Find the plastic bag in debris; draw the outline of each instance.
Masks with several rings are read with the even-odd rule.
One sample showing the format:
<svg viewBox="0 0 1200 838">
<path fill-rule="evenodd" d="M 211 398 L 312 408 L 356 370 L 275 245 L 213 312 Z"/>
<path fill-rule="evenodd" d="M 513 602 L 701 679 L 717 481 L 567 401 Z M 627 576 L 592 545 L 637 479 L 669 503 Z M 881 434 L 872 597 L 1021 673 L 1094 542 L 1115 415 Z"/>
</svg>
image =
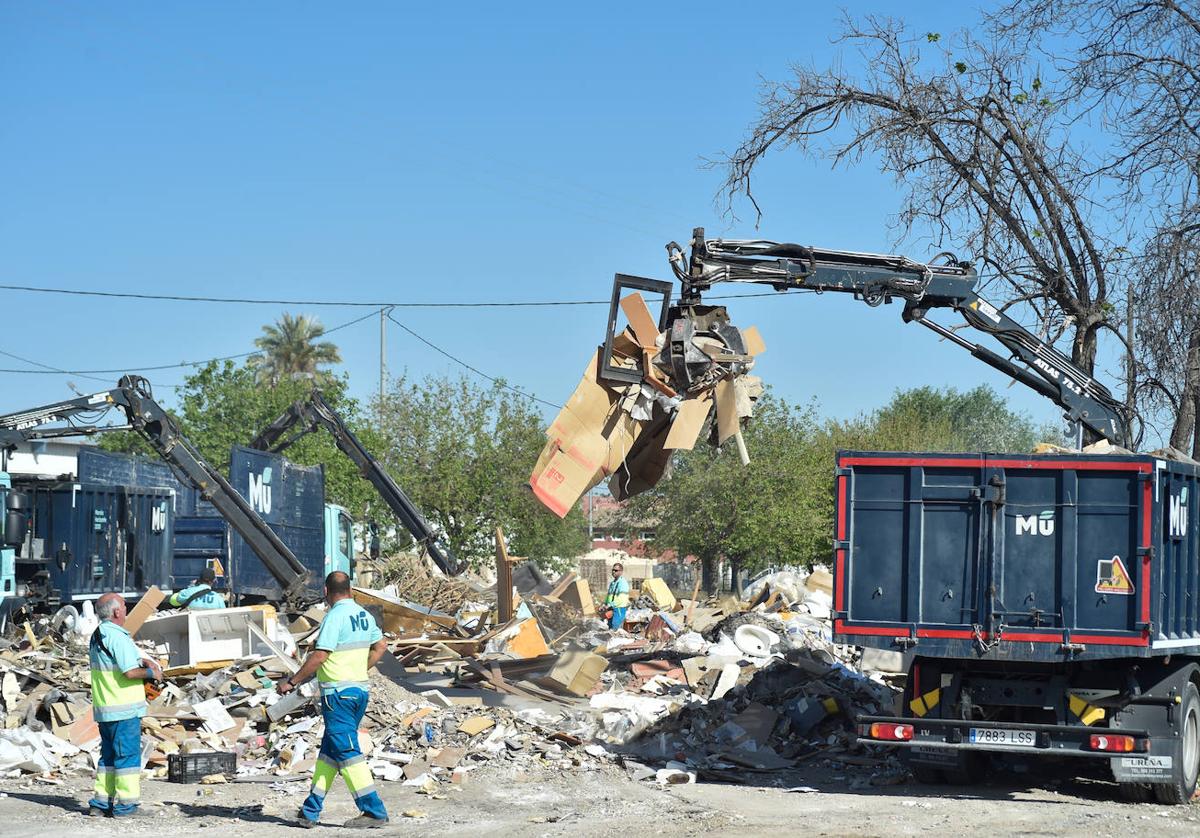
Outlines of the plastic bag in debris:
<svg viewBox="0 0 1200 838">
<path fill-rule="evenodd" d="M 806 590 L 803 601 L 803 607 L 814 617 L 820 620 L 830 620 L 833 602 L 831 595 L 822 590 Z"/>
<path fill-rule="evenodd" d="M 656 721 L 669 714 L 673 703 L 664 699 L 621 692 L 610 692 L 593 695 L 590 699 L 590 706 L 595 710 L 601 711 L 602 725 L 597 734 L 597 738 L 615 744 L 623 744 L 635 738 Z"/>
<path fill-rule="evenodd" d="M 672 643 L 671 648 L 675 651 L 687 654 L 700 654 L 709 645 L 700 634 L 694 631 L 689 631 L 677 636 Z"/>
<path fill-rule="evenodd" d="M 832 629 L 829 623 L 812 615 L 799 612 L 791 612 L 783 622 L 783 642 L 788 649 L 817 648 L 824 648 L 832 645 Z"/>
<path fill-rule="evenodd" d="M 80 749 L 66 741 L 44 731 L 34 731 L 24 726 L 16 729 L 0 730 L 0 772 L 5 772 L 15 769 L 36 773 L 46 772 L 58 768 L 61 760 L 79 753 Z"/>
<path fill-rule="evenodd" d="M 805 592 L 804 585 L 807 573 L 786 570 L 759 577 L 747 584 L 742 591 L 742 599 L 751 600 L 757 597 L 766 585 L 772 593 L 779 593 L 780 597 L 790 603 L 798 603 L 802 601 Z"/>
</svg>

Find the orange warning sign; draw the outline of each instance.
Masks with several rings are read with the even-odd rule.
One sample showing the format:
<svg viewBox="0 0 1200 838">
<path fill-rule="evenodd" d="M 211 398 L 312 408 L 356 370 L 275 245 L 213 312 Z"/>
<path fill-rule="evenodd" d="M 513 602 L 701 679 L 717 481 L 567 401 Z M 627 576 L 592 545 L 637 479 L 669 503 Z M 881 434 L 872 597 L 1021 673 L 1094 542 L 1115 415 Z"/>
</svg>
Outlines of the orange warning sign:
<svg viewBox="0 0 1200 838">
<path fill-rule="evenodd" d="M 217 558 L 211 558 L 208 563 L 210 568 L 213 570 L 214 574 L 217 578 L 221 578 L 225 576 L 225 572 L 221 561 Z"/>
<path fill-rule="evenodd" d="M 1097 581 L 1095 588 L 1096 593 L 1123 595 L 1132 595 L 1135 589 L 1131 578 L 1120 557 L 1115 555 L 1109 560 L 1098 560 Z"/>
</svg>

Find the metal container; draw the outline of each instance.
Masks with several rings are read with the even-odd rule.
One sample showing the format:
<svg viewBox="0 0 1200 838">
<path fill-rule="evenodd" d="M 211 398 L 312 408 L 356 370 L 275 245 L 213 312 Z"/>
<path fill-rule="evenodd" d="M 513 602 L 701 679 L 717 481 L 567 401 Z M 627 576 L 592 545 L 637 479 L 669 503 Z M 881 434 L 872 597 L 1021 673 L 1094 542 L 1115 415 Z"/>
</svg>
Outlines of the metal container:
<svg viewBox="0 0 1200 838">
<path fill-rule="evenodd" d="M 17 577 L 36 594 L 65 603 L 94 598 L 107 591 L 118 591 L 128 597 L 137 597 L 153 585 L 171 591 L 171 560 L 174 494 L 170 489 L 71 482 L 63 483 L 23 482 L 20 487 L 32 496 L 30 534 L 17 559 Z"/>
<path fill-rule="evenodd" d="M 838 453 L 835 492 L 834 629 L 836 641 L 948 658 L 1053 661 L 1200 653 L 1200 554 L 1194 529 L 1200 469 L 1147 455 L 1131 456 L 871 453 L 846 451 Z"/>
<path fill-rule="evenodd" d="M 310 594 L 319 595 L 322 589 L 325 563 L 324 515 L 325 499 L 323 466 L 306 467 L 292 463 L 280 455 L 242 447 L 234 447 L 231 454 L 230 481 L 234 488 L 247 499 L 254 510 L 277 534 L 309 571 L 307 589 Z M 240 536 L 230 533 L 230 588 L 238 594 L 276 598 L 283 592 L 279 584 Z"/>
</svg>

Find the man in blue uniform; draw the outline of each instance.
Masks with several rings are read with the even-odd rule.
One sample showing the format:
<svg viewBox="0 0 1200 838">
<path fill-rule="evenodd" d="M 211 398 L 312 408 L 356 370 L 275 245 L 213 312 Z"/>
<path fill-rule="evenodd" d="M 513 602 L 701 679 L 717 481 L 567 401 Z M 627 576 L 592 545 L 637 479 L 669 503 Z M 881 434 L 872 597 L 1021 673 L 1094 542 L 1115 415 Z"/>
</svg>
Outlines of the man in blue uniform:
<svg viewBox="0 0 1200 838">
<path fill-rule="evenodd" d="M 141 764 L 141 719 L 146 713 L 144 681 L 161 679 L 163 673 L 157 662 L 142 655 L 125 629 L 126 607 L 124 600 L 117 593 L 106 593 L 97 600 L 96 613 L 101 621 L 90 639 L 89 654 L 93 714 L 101 736 L 101 751 L 97 767 L 94 794 L 89 803 L 88 815 L 121 817 L 137 814 L 139 805 Z"/>
<path fill-rule="evenodd" d="M 170 597 L 168 601 L 171 606 L 192 609 L 221 609 L 226 607 L 224 600 L 221 595 L 214 591 L 215 573 L 211 567 L 206 567 L 199 575 L 195 584 L 176 593 Z"/>
<path fill-rule="evenodd" d="M 388 650 L 374 618 L 351 598 L 350 579 L 345 572 L 335 571 L 325 578 L 325 598 L 330 607 L 322 622 L 313 650 L 295 674 L 277 684 L 277 693 L 284 695 L 316 674 L 320 688 L 322 713 L 325 729 L 309 795 L 304 802 L 298 817 L 299 826 L 314 827 L 322 810 L 325 797 L 335 777 L 340 773 L 355 799 L 361 814 L 344 823 L 348 827 L 369 828 L 382 826 L 388 822 L 387 812 L 375 788 L 372 775 L 359 746 L 358 729 L 368 705 L 368 672 Z"/>
</svg>

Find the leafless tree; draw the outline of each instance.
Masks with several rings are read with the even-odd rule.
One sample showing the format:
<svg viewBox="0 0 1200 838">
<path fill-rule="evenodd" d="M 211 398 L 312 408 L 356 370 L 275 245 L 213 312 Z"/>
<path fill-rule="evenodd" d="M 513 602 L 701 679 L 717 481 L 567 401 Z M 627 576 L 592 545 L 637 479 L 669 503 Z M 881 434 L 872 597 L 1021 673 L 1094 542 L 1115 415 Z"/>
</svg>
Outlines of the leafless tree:
<svg viewBox="0 0 1200 838">
<path fill-rule="evenodd" d="M 1014 0 L 989 17 L 990 26 L 1053 63 L 1069 96 L 1078 106 L 1080 117 L 1095 117 L 1115 140 L 1097 174 L 1120 180 L 1124 212 L 1145 230 L 1130 246 L 1134 252 L 1127 270 L 1136 279 L 1138 393 L 1145 393 L 1147 412 L 1154 411 L 1173 446 L 1200 457 L 1200 426 L 1196 423 L 1200 383 L 1200 318 L 1196 272 L 1200 241 L 1200 5 L 1193 0 Z"/>
<path fill-rule="evenodd" d="M 1123 297 L 1111 267 L 1120 252 L 1114 241 L 1125 241 L 1103 209 L 1114 199 L 1096 164 L 1071 137 L 1073 106 L 1040 75 L 1015 37 L 959 35 L 944 39 L 934 32 L 915 37 L 896 21 L 869 17 L 861 21 L 847 19 L 842 43 L 857 48 L 863 70 L 793 68 L 791 80 L 765 86 L 760 116 L 739 148 L 725 157 L 728 175 L 722 194 L 730 201 L 744 194 L 762 215 L 752 189 L 752 173 L 769 150 L 791 147 L 814 156 L 831 156 L 835 166 L 854 163 L 869 155 L 900 184 L 903 202 L 897 225 L 899 237 L 930 235 L 938 246 L 954 245 L 979 264 L 993 296 L 1006 307 L 1025 306 L 1052 341 L 1068 334 L 1073 362 L 1092 373 L 1101 331 L 1108 329 L 1121 340 L 1112 300 Z"/>
</svg>

